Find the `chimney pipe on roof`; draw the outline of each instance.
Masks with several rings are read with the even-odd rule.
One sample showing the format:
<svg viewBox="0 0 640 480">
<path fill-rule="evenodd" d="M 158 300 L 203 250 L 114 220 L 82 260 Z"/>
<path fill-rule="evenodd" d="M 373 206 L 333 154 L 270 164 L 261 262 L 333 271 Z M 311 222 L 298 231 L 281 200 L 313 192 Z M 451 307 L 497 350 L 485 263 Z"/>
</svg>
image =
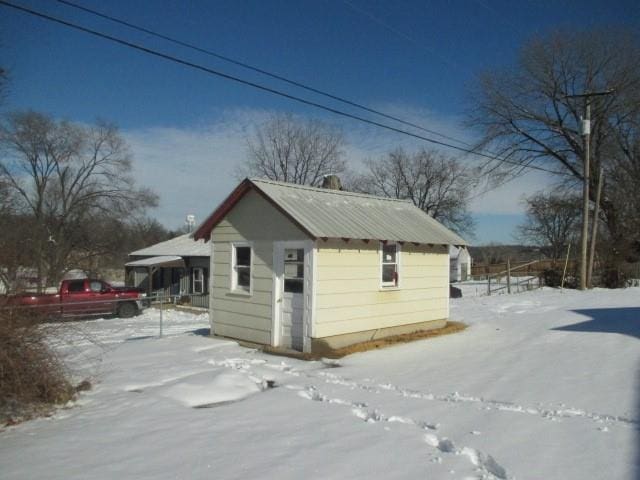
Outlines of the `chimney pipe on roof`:
<svg viewBox="0 0 640 480">
<path fill-rule="evenodd" d="M 324 175 L 323 179 L 322 188 L 336 190 L 343 190 L 340 178 L 337 175 L 331 174 L 327 175 Z"/>
</svg>

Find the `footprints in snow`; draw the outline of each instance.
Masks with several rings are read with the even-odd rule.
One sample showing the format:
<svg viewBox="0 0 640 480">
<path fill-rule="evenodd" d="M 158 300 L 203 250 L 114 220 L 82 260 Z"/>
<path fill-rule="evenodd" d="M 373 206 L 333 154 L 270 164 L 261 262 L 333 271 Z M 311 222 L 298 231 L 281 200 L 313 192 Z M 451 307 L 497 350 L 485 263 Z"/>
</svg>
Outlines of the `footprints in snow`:
<svg viewBox="0 0 640 480">
<path fill-rule="evenodd" d="M 240 370 L 252 375 L 254 368 L 262 370 L 266 369 L 290 376 L 320 380 L 327 384 L 340 386 L 353 390 L 359 390 L 376 394 L 387 392 L 403 397 L 431 401 L 476 404 L 478 409 L 493 410 L 536 416 L 552 421 L 559 421 L 564 418 L 582 418 L 596 422 L 601 432 L 607 432 L 609 426 L 616 423 L 637 426 L 640 422 L 634 419 L 619 416 L 599 414 L 561 405 L 557 408 L 551 408 L 540 405 L 529 407 L 508 402 L 486 399 L 479 397 L 461 394 L 457 392 L 441 395 L 402 388 L 390 383 L 379 383 L 369 378 L 356 382 L 335 373 L 333 369 L 340 366 L 338 363 L 321 364 L 318 369 L 295 369 L 284 362 L 270 363 L 261 359 L 234 358 L 216 362 L 210 359 L 209 364 Z M 467 459 L 485 479 L 508 479 L 507 471 L 490 455 L 467 446 L 458 447 L 452 440 L 435 435 L 439 425 L 415 420 L 411 418 L 394 415 L 388 416 L 376 409 L 370 410 L 367 404 L 349 401 L 338 398 L 331 398 L 321 392 L 314 386 L 303 387 L 298 384 L 282 385 L 287 389 L 297 391 L 297 395 L 308 400 L 348 407 L 354 417 L 369 424 L 386 423 L 396 423 L 415 427 L 427 432 L 424 437 L 425 444 L 435 450 L 436 455 L 432 456 L 431 462 L 440 463 L 448 456 Z M 476 430 L 469 432 L 473 435 L 481 435 Z"/>
<path fill-rule="evenodd" d="M 377 384 L 371 379 L 363 379 L 364 383 L 354 382 L 332 372 L 328 371 L 340 366 L 339 362 L 331 360 L 322 361 L 322 370 L 298 371 L 283 362 L 274 364 L 262 359 L 231 358 L 219 362 L 209 361 L 212 365 L 223 366 L 249 372 L 252 366 L 258 366 L 283 373 L 290 376 L 298 377 L 302 375 L 312 379 L 321 379 L 326 383 L 378 394 L 384 391 L 390 392 L 403 397 L 423 400 L 444 402 L 477 404 L 479 408 L 521 414 L 536 416 L 552 421 L 559 421 L 566 418 L 582 418 L 590 420 L 598 424 L 599 430 L 604 432 L 608 431 L 607 425 L 618 423 L 633 426 L 638 426 L 640 422 L 635 419 L 620 416 L 590 412 L 580 409 L 566 407 L 562 405 L 558 408 L 552 408 L 541 405 L 534 407 L 529 407 L 508 402 L 461 394 L 457 392 L 441 395 L 402 388 L 390 383 L 381 383 Z"/>
<path fill-rule="evenodd" d="M 547 408 L 542 406 L 534 407 L 527 407 L 509 402 L 486 399 L 479 397 L 465 395 L 455 392 L 443 395 L 439 395 L 401 388 L 395 385 L 388 383 L 369 385 L 350 381 L 330 372 L 320 371 L 317 375 L 323 378 L 326 383 L 340 385 L 369 392 L 378 393 L 382 391 L 388 391 L 403 397 L 424 400 L 457 403 L 473 403 L 485 410 L 493 410 L 538 416 L 551 421 L 558 421 L 564 418 L 583 418 L 591 420 L 599 424 L 607 424 L 617 423 L 629 425 L 638 425 L 640 421 L 626 417 L 596 413 L 574 408 L 567 408 L 563 405 L 558 408 Z"/>
<path fill-rule="evenodd" d="M 562 405 L 558 408 L 552 408 L 541 405 L 534 407 L 529 407 L 508 402 L 461 394 L 457 392 L 441 395 L 402 388 L 390 383 L 382 383 L 376 384 L 374 380 L 364 378 L 364 383 L 354 382 L 332 372 L 328 371 L 340 366 L 339 362 L 328 360 L 322 362 L 322 370 L 298 371 L 285 363 L 273 364 L 261 359 L 230 358 L 220 362 L 210 361 L 211 364 L 247 371 L 253 366 L 259 366 L 281 372 L 287 375 L 299 377 L 303 375 L 309 378 L 321 379 L 326 383 L 378 394 L 383 391 L 387 391 L 403 397 L 423 400 L 444 402 L 477 404 L 479 408 L 521 414 L 537 416 L 550 421 L 559 421 L 566 418 L 582 418 L 590 420 L 598 424 L 599 430 L 605 432 L 609 430 L 605 426 L 618 423 L 633 426 L 638 426 L 640 421 L 628 417 L 590 412 L 580 409 L 566 407 Z"/>
<path fill-rule="evenodd" d="M 433 434 L 425 434 L 424 439 L 425 443 L 445 454 L 452 454 L 466 456 L 472 464 L 480 469 L 482 473 L 488 473 L 500 479 L 507 479 L 507 474 L 506 469 L 497 462 L 492 456 L 470 447 L 457 448 L 453 441 L 447 438 L 439 438 Z M 441 463 L 442 457 L 435 457 L 434 462 Z"/>
<path fill-rule="evenodd" d="M 440 453 L 446 455 L 463 456 L 467 458 L 473 466 L 477 468 L 483 478 L 497 478 L 503 480 L 508 479 L 506 469 L 497 462 L 492 456 L 471 447 L 458 448 L 453 441 L 445 437 L 440 438 L 433 432 L 437 430 L 439 425 L 418 421 L 408 417 L 398 416 L 388 416 L 376 409 L 369 410 L 367 403 L 351 402 L 336 398 L 331 398 L 319 392 L 316 387 L 311 386 L 297 392 L 301 398 L 313 401 L 350 406 L 352 415 L 366 423 L 373 424 L 384 422 L 389 423 L 398 423 L 413 426 L 431 432 L 424 435 L 424 440 L 427 445 L 435 449 Z M 442 456 L 436 456 L 431 461 L 435 463 L 442 463 Z M 474 430 L 473 434 L 480 434 Z"/>
</svg>

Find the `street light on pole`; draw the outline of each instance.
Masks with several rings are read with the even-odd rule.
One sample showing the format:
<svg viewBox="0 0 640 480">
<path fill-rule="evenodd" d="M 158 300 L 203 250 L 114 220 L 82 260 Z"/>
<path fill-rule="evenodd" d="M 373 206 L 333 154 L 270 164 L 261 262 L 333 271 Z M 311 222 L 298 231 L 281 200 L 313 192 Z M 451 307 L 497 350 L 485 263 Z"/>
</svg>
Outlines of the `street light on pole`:
<svg viewBox="0 0 640 480">
<path fill-rule="evenodd" d="M 588 239 L 589 198 L 590 164 L 590 148 L 591 126 L 591 98 L 597 96 L 602 96 L 612 94 L 614 90 L 610 89 L 605 91 L 595 92 L 586 92 L 582 94 L 568 95 L 564 98 L 585 98 L 585 116 L 581 122 L 581 134 L 584 138 L 583 184 L 583 213 L 581 235 L 580 270 L 580 290 L 585 290 L 587 287 L 587 261 Z"/>
</svg>

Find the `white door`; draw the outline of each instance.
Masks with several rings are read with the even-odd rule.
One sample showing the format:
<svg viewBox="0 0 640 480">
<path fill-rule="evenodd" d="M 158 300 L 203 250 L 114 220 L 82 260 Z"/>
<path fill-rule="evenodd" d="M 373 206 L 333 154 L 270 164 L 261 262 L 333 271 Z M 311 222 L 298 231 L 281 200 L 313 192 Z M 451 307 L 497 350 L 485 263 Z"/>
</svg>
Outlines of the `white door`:
<svg viewBox="0 0 640 480">
<path fill-rule="evenodd" d="M 304 248 L 284 248 L 282 259 L 284 265 L 281 265 L 282 279 L 280 283 L 282 289 L 281 293 L 280 312 L 280 343 L 282 347 L 294 349 L 299 351 L 303 351 L 304 328 L 303 330 L 304 308 Z"/>
</svg>

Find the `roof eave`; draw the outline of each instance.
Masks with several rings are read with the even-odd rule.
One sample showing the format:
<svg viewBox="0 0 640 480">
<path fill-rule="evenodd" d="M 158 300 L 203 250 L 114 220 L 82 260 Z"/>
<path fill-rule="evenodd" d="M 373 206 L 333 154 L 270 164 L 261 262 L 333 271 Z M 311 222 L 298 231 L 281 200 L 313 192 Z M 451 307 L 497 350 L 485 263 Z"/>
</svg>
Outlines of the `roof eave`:
<svg viewBox="0 0 640 480">
<path fill-rule="evenodd" d="M 444 242 L 440 240 L 422 240 L 418 241 L 414 240 L 384 239 L 374 238 L 350 237 L 340 236 L 318 236 L 316 239 L 326 242 L 330 240 L 341 240 L 347 243 L 351 241 L 361 241 L 366 244 L 373 242 L 380 242 L 385 243 L 389 242 L 403 244 L 405 243 L 414 245 L 443 246 L 467 247 L 469 244 L 456 242 Z"/>
</svg>

